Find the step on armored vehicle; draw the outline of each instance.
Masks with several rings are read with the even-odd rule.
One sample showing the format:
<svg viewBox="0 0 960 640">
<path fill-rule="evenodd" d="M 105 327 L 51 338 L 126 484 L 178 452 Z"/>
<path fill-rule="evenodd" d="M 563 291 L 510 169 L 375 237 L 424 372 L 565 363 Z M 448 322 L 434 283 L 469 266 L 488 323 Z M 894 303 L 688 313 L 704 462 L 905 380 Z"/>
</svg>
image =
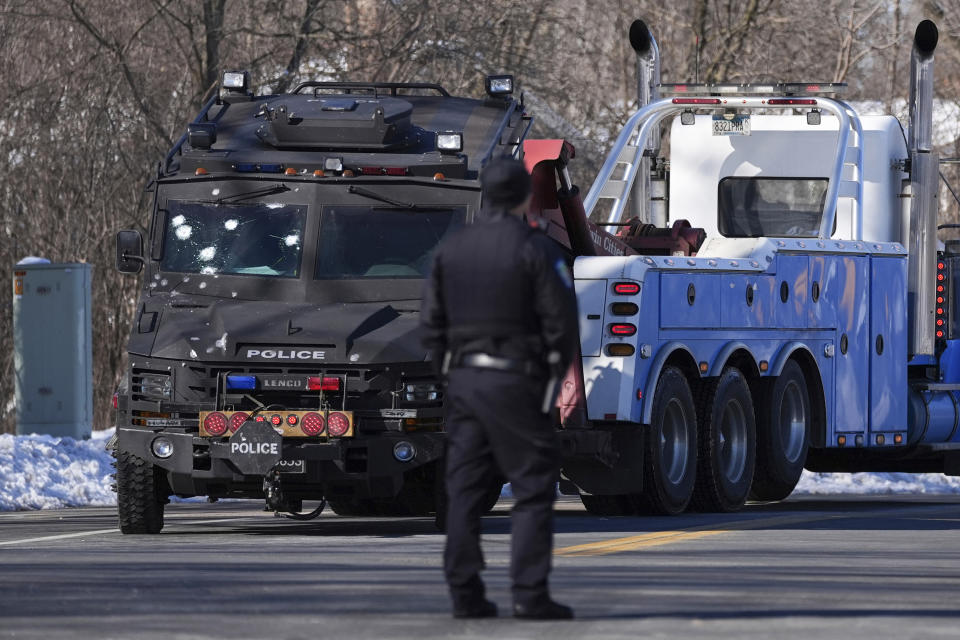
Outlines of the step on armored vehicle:
<svg viewBox="0 0 960 640">
<path fill-rule="evenodd" d="M 436 84 L 306 82 L 287 94 L 253 96 L 247 72 L 225 72 L 221 86 L 161 163 L 151 186 L 154 202 L 147 240 L 137 231 L 121 231 L 117 239 L 117 267 L 123 272 L 145 272 L 130 338 L 128 379 L 117 396 L 117 486 L 121 529 L 126 533 L 159 532 L 168 496 L 265 498 L 270 509 L 299 515 L 304 500 L 327 502 L 339 514 L 416 515 L 436 510 L 439 464 L 443 457 L 442 392 L 418 335 L 420 293 L 433 250 L 446 233 L 473 220 L 480 205 L 479 169 L 496 154 L 519 155 L 532 121 L 513 94 L 512 76 L 488 76 L 483 100 L 455 97 Z M 490 507 L 496 502 L 502 485 L 491 483 Z"/>
</svg>

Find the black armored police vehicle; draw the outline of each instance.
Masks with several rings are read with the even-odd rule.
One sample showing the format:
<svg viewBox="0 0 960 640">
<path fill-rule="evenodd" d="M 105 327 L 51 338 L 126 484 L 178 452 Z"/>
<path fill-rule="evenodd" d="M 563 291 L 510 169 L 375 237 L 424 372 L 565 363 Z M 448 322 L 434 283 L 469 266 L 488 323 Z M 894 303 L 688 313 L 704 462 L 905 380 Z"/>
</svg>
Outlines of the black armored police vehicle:
<svg viewBox="0 0 960 640">
<path fill-rule="evenodd" d="M 479 170 L 494 155 L 519 153 L 531 121 L 513 94 L 511 76 L 488 76 L 485 99 L 456 98 L 435 84 L 306 82 L 288 94 L 254 96 L 247 72 L 225 72 L 219 89 L 160 164 L 152 186 L 154 205 L 147 239 L 135 231 L 121 231 L 117 238 L 117 268 L 125 272 L 145 272 L 129 342 L 129 370 L 117 398 L 116 478 L 121 531 L 153 534 L 162 528 L 164 507 L 170 496 L 265 498 L 271 510 L 303 516 L 303 500 L 324 500 L 339 514 L 421 515 L 435 510 L 443 451 L 442 392 L 417 332 L 421 290 L 433 250 L 445 234 L 471 221 L 480 206 Z M 491 507 L 501 487 L 491 486 Z"/>
</svg>

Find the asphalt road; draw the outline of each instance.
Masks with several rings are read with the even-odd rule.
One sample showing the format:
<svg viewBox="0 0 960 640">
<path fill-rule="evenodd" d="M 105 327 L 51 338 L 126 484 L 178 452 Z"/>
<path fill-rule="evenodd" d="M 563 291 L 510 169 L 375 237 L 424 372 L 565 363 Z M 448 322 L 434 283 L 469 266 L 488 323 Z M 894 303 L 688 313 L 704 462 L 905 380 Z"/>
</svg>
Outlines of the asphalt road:
<svg viewBox="0 0 960 640">
<path fill-rule="evenodd" d="M 833 497 L 791 500 L 777 505 L 750 505 L 739 514 L 693 514 L 672 518 L 597 518 L 587 515 L 574 498 L 558 503 L 554 590 L 556 598 L 574 606 L 579 619 L 569 622 L 522 622 L 508 617 L 479 621 L 453 621 L 439 567 L 443 538 L 426 518 L 390 519 L 341 518 L 329 513 L 307 523 L 275 518 L 254 502 L 168 505 L 167 526 L 159 536 L 123 536 L 115 530 L 115 514 L 109 509 L 0 513 L 0 638 L 337 638 L 579 638 L 768 638 L 919 639 L 960 637 L 960 497 L 919 497 L 874 499 Z M 509 502 L 503 501 L 484 522 L 488 590 L 505 613 L 508 605 Z"/>
</svg>

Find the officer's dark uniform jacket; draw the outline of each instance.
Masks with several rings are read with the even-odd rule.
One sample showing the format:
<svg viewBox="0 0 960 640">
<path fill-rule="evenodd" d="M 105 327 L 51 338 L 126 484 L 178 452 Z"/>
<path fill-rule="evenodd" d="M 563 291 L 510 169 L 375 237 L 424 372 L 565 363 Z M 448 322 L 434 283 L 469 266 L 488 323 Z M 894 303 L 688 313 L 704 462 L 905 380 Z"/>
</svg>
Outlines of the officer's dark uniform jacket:
<svg viewBox="0 0 960 640">
<path fill-rule="evenodd" d="M 560 367 L 565 371 L 576 351 L 578 340 L 575 297 L 568 268 L 560 252 L 544 234 L 502 210 L 480 212 L 477 223 L 460 230 L 443 242 L 436 255 L 421 311 L 424 333 L 423 343 L 431 352 L 438 367 L 445 351 L 450 351 L 454 367 L 459 356 L 478 352 L 544 366 L 547 353 L 555 350 L 561 357 Z"/>
<path fill-rule="evenodd" d="M 421 312 L 425 346 L 429 348 L 438 367 L 448 353 L 449 374 L 445 403 L 448 440 L 446 481 L 449 498 L 444 568 L 455 606 L 468 607 L 484 595 L 484 587 L 479 575 L 483 562 L 479 537 L 481 513 L 492 482 L 503 474 L 512 485 L 515 502 L 512 515 L 512 553 L 511 568 L 514 602 L 535 607 L 548 599 L 547 579 L 552 551 L 552 508 L 559 469 L 559 448 L 553 423 L 541 408 L 549 375 L 565 372 L 576 352 L 578 339 L 575 295 L 569 269 L 558 248 L 542 233 L 501 209 L 482 211 L 476 223 L 458 231 L 442 242 L 436 253 Z M 546 358 L 551 351 L 561 356 L 549 371 Z M 496 360 L 496 367 L 477 362 L 477 354 L 484 354 L 486 361 Z"/>
</svg>

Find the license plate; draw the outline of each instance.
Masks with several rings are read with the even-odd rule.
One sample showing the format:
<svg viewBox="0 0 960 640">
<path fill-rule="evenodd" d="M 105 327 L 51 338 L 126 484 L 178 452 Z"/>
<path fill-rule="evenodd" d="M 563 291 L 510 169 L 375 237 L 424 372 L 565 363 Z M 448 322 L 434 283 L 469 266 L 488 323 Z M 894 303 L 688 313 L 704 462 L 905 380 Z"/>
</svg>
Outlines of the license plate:
<svg viewBox="0 0 960 640">
<path fill-rule="evenodd" d="M 277 464 L 277 469 L 280 473 L 289 474 L 304 474 L 306 471 L 305 460 L 280 460 Z"/>
<path fill-rule="evenodd" d="M 714 116 L 712 122 L 712 135 L 717 136 L 744 135 L 750 136 L 751 132 L 751 124 L 749 115 L 735 115 L 732 119 L 728 119 L 721 116 Z"/>
</svg>

